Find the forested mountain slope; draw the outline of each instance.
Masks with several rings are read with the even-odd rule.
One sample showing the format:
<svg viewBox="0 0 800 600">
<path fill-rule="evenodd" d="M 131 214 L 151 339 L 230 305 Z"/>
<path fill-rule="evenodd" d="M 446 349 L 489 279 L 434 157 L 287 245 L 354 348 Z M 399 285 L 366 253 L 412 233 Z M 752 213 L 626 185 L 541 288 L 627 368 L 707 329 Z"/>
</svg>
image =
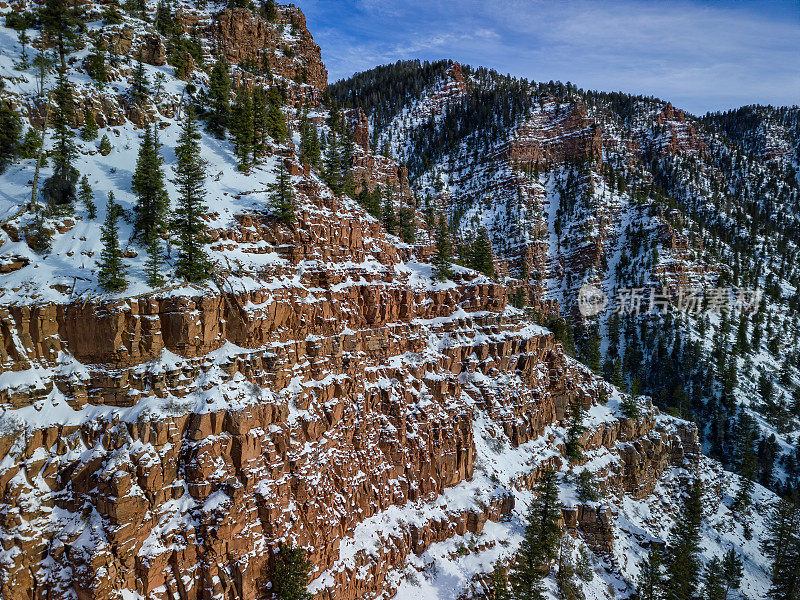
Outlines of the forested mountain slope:
<svg viewBox="0 0 800 600">
<path fill-rule="evenodd" d="M 711 115 L 700 121 L 656 100 L 585 92 L 558 84 L 537 85 L 449 62 L 396 64 L 329 87 L 321 53 L 298 8 L 273 3 L 17 1 L 0 5 L 0 597 L 11 600 L 201 600 L 528 597 L 615 598 L 666 592 L 670 598 L 782 596 L 797 565 L 796 507 L 774 493 L 795 488 L 793 395 L 797 382 L 795 220 L 797 156 L 779 149 L 796 142 L 796 113 L 779 110 L 752 116 Z M 734 315 L 704 318 L 661 316 L 579 318 L 577 292 L 585 282 L 604 290 L 652 283 L 761 286 L 767 300 L 747 321 Z M 763 371 L 757 395 L 748 388 Z"/>
</svg>

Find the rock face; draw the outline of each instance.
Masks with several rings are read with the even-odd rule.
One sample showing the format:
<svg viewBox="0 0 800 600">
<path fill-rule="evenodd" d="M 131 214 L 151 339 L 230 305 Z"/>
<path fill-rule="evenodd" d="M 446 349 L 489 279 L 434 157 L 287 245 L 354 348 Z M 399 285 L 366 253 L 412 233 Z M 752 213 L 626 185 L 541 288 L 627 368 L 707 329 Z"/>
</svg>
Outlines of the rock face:
<svg viewBox="0 0 800 600">
<path fill-rule="evenodd" d="M 518 494 L 530 492 L 546 466 L 567 469 L 562 431 L 568 406 L 576 400 L 593 415 L 583 440 L 585 453 L 602 457 L 595 472 L 612 498 L 648 496 L 665 468 L 686 463 L 699 452 L 695 430 L 644 405 L 638 421 L 618 414 L 619 395 L 569 356 L 553 335 L 532 322 L 533 312 L 508 308 L 509 289 L 501 282 L 460 267 L 447 283 L 434 280 L 424 249 L 401 243 L 350 199 L 336 197 L 306 165 L 299 164 L 292 144 L 270 146 L 270 158 L 286 166 L 297 196 L 297 211 L 290 225 L 278 222 L 263 201 L 264 187 L 214 192 L 231 197 L 231 215 L 208 214 L 210 250 L 220 259 L 210 285 L 190 287 L 181 283 L 153 293 L 113 299 L 95 294 L 77 300 L 63 283 L 54 283 L 64 301 L 7 301 L 0 306 L 0 593 L 2 600 L 151 600 L 253 600 L 270 598 L 275 552 L 287 544 L 304 547 L 313 565 L 313 592 L 318 600 L 355 600 L 392 596 L 407 559 L 457 535 L 478 534 L 513 512 Z M 188 8 L 177 15 L 183 29 L 202 28 L 231 63 L 259 62 L 275 77 L 294 80 L 288 95 L 300 104 L 317 103 L 328 77 L 300 10 L 281 6 L 273 24 L 243 9 L 224 9 L 209 21 Z M 602 139 L 578 106 L 550 115 L 490 156 L 521 166 L 539 161 L 598 160 Z M 180 99 L 167 96 L 134 107 L 118 91 L 90 92 L 77 87 L 76 126 L 91 112 L 100 126 L 136 127 L 177 114 Z M 412 201 L 407 170 L 392 159 L 371 153 L 368 121 L 364 113 L 346 113 L 356 144 L 352 170 L 357 188 L 394 190 L 399 202 Z M 611 553 L 614 539 L 613 511 L 595 505 L 564 506 L 561 523 L 599 553 Z M 140 47 L 145 63 L 165 64 L 164 40 L 123 26 L 108 29 L 103 42 L 111 53 L 128 54 Z M 454 64 L 415 117 L 438 116 L 468 89 L 459 64 Z M 487 475 L 487 461 L 506 450 L 524 457 L 503 483 Z M 518 245 L 521 258 L 543 273 L 548 267 L 542 240 Z M 499 170 L 490 192 L 515 193 L 523 183 L 518 173 Z M 10 254 L 0 264 L 0 276 L 31 268 L 24 257 Z M 573 262 L 598 263 L 602 247 L 590 244 Z M 529 304 L 542 314 L 555 308 L 531 288 Z M 3 229 L 16 244 L 22 240 L 16 225 L 6 222 Z M 532 183 L 522 190 L 531 203 L 542 201 Z M 78 228 L 74 219 L 57 223 L 59 235 Z M 41 122 L 44 106 L 31 106 L 32 122 Z M 557 141 L 538 135 L 543 126 Z"/>
<path fill-rule="evenodd" d="M 587 161 L 594 162 L 601 159 L 603 144 L 602 131 L 595 121 L 587 116 L 585 107 L 579 104 L 570 105 L 556 105 L 553 111 L 542 112 L 518 128 L 514 137 L 508 144 L 508 157 L 511 163 L 517 167 L 527 167 L 532 168 L 537 164 L 543 169 L 545 165 Z"/>
<path fill-rule="evenodd" d="M 143 297 L 112 302 L 6 307 L 0 315 L 0 355 L 3 371 L 38 373 L 30 385 L 4 390 L 0 403 L 9 408 L 30 407 L 42 415 L 42 426 L 0 437 L 0 512 L 3 516 L 3 598 L 117 598 L 124 589 L 154 600 L 212 598 L 256 599 L 265 596 L 271 573 L 271 552 L 287 541 L 308 548 L 317 575 L 326 574 L 315 595 L 321 599 L 372 598 L 395 589 L 392 571 L 433 543 L 468 532 L 480 533 L 488 520 L 498 520 L 513 508 L 513 490 L 492 493 L 480 505 L 394 530 L 380 553 L 361 551 L 344 561 L 339 550 L 359 525 L 393 506 L 434 503 L 449 489 L 473 479 L 476 458 L 475 419 L 488 419 L 514 447 L 539 438 L 564 416 L 569 402 L 577 397 L 587 408 L 598 402 L 598 380 L 566 355 L 551 335 L 506 308 L 506 289 L 472 274 L 443 291 L 413 286 L 402 256 L 375 222 L 349 214 L 345 204 L 329 206 L 338 219 L 318 215 L 330 199 L 319 198 L 298 216 L 297 228 L 277 228 L 266 215 L 243 213 L 234 229 L 215 230 L 216 244 L 255 242 L 287 250 L 275 272 L 286 276 L 315 256 L 329 267 L 296 273 L 307 286 L 282 285 L 236 292 L 234 271 L 221 275 L 219 295 Z M 586 432 L 586 451 L 605 449 L 619 456 L 604 475 L 609 488 L 638 497 L 649 492 L 661 471 L 696 450 L 696 439 L 656 423 L 650 409 L 640 421 L 614 419 Z M 564 527 L 577 529 L 600 552 L 614 537 L 605 512 L 566 511 Z M 97 417 L 48 426 L 49 416 L 67 410 Z M 388 268 L 372 273 L 357 268 L 367 249 Z M 540 464 L 522 475 L 515 486 L 530 490 L 542 469 Z"/>
<path fill-rule="evenodd" d="M 225 9 L 218 14 L 209 27 L 208 33 L 219 45 L 226 58 L 232 63 L 251 61 L 266 65 L 273 74 L 311 85 L 320 95 L 327 87 L 327 71 L 321 59 L 321 50 L 306 27 L 305 17 L 299 9 L 291 7 L 280 7 L 276 21 L 271 23 L 245 9 Z"/>
<path fill-rule="evenodd" d="M 405 529 L 391 538 L 391 552 L 340 563 L 339 546 L 359 523 L 391 506 L 436 500 L 445 490 L 472 478 L 476 454 L 473 423 L 478 411 L 494 420 L 514 446 L 541 436 L 576 396 L 588 407 L 597 401 L 594 378 L 567 357 L 549 334 L 504 311 L 504 289 L 470 280 L 445 292 L 416 291 L 401 281 L 340 287 L 345 279 L 335 273 L 314 273 L 326 299 L 309 304 L 290 289 L 186 298 L 147 297 L 101 305 L 15 307 L 0 315 L 4 370 L 22 370 L 52 364 L 54 378 L 2 402 L 14 406 L 43 405 L 46 412 L 58 398 L 73 408 L 147 405 L 158 409 L 135 418 L 100 417 L 81 424 L 44 427 L 0 437 L 0 501 L 3 516 L 4 598 L 116 598 L 121 590 L 132 590 L 148 598 L 263 598 L 270 575 L 270 551 L 287 539 L 308 548 L 317 573 L 328 572 L 330 581 L 316 597 L 344 599 L 370 598 L 393 587 L 386 575 L 410 553 L 421 553 L 432 543 L 466 532 L 480 532 L 487 520 L 497 520 L 514 506 L 511 494 L 487 502 L 482 512 L 456 510 L 445 519 Z M 615 421 L 586 433 L 585 448 L 619 448 L 619 465 L 608 474 L 609 484 L 635 495 L 647 494 L 660 471 L 696 450 L 696 441 L 656 428 L 651 416 L 639 422 Z M 582 530 L 594 548 L 605 549 L 614 537 L 605 514 L 581 509 L 565 513 L 565 526 Z M 532 487 L 539 471 L 535 469 L 518 482 L 521 487 Z M 438 350 L 430 352 L 431 338 L 440 340 Z M 174 357 L 164 364 L 164 348 Z"/>
</svg>

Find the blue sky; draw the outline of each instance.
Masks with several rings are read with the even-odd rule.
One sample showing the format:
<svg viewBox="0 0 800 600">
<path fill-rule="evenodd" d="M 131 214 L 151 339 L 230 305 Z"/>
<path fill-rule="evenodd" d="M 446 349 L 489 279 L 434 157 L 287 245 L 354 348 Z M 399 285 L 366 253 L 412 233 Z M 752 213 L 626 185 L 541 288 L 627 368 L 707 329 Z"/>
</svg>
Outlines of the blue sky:
<svg viewBox="0 0 800 600">
<path fill-rule="evenodd" d="M 307 15 L 309 28 L 321 47 L 331 82 L 379 64 L 414 58 L 433 60 L 445 57 L 540 81 L 572 81 L 582 88 L 623 91 L 658 96 L 696 114 L 753 103 L 800 104 L 800 0 L 755 2 L 745 0 L 644 2 L 629 0 L 605 2 L 586 0 L 293 0 Z"/>
</svg>

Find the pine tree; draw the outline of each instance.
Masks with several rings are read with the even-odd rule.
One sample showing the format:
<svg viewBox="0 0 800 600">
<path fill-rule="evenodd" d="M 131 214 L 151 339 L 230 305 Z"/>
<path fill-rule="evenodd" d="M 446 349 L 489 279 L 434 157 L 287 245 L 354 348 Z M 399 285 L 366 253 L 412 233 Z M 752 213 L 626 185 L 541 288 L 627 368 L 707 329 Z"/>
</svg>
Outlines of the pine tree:
<svg viewBox="0 0 800 600">
<path fill-rule="evenodd" d="M 320 143 L 316 128 L 309 120 L 306 114 L 302 115 L 300 123 L 300 132 L 301 136 L 300 151 L 301 161 L 315 168 L 319 168 L 321 161 L 321 152 Z"/>
<path fill-rule="evenodd" d="M 581 460 L 583 456 L 583 446 L 582 439 L 586 428 L 583 424 L 584 412 L 579 398 L 575 397 L 570 403 L 568 416 L 569 426 L 566 433 L 565 452 L 567 457 L 570 462 L 576 462 Z"/>
<path fill-rule="evenodd" d="M 699 553 L 700 531 L 703 517 L 702 500 L 702 485 L 699 479 L 695 479 L 683 499 L 680 512 L 672 529 L 670 535 L 666 564 L 665 579 L 665 600 L 690 600 L 696 597 L 697 591 L 700 587 L 700 564 Z"/>
<path fill-rule="evenodd" d="M 543 473 L 536 486 L 536 498 L 529 508 L 524 538 L 509 574 L 509 580 L 515 600 L 540 600 L 545 597 L 542 581 L 546 575 L 548 565 L 557 557 L 558 545 L 561 534 L 558 521 L 561 515 L 558 498 L 557 474 L 552 468 L 548 468 Z"/>
<path fill-rule="evenodd" d="M 133 238 L 145 245 L 149 244 L 150 240 L 160 236 L 165 228 L 166 213 L 168 209 L 169 201 L 164 185 L 164 175 L 162 171 L 162 161 L 158 148 L 155 130 L 148 127 L 145 131 L 139 151 L 135 170 L 132 180 L 132 190 L 138 199 L 134 209 L 134 225 Z"/>
<path fill-rule="evenodd" d="M 663 596 L 662 553 L 660 548 L 655 542 L 651 542 L 647 558 L 642 564 L 639 577 L 637 582 L 638 586 L 638 591 L 640 600 L 661 600 Z"/>
<path fill-rule="evenodd" d="M 220 139 L 224 138 L 229 124 L 230 114 L 230 102 L 231 82 L 227 60 L 219 58 L 214 65 L 210 75 L 208 129 L 211 134 Z"/>
<path fill-rule="evenodd" d="M 273 579 L 273 588 L 276 592 L 277 600 L 311 600 L 312 596 L 307 590 L 311 565 L 304 553 L 301 549 L 285 545 L 275 557 L 275 567 Z"/>
<path fill-rule="evenodd" d="M 495 273 L 494 264 L 492 257 L 492 249 L 487 230 L 484 226 L 479 229 L 471 250 L 471 268 L 483 273 L 490 277 L 494 277 Z"/>
<path fill-rule="evenodd" d="M 98 134 L 98 127 L 95 119 L 94 114 L 90 109 L 85 111 L 84 123 L 81 132 L 81 138 L 86 141 L 92 141 L 96 139 Z"/>
<path fill-rule="evenodd" d="M 280 94 L 275 87 L 270 89 L 268 100 L 268 108 L 266 118 L 267 131 L 272 138 L 278 142 L 284 141 L 287 137 L 287 129 L 285 117 L 281 109 L 281 101 Z"/>
<path fill-rule="evenodd" d="M 381 216 L 381 220 L 385 230 L 390 234 L 395 235 L 397 234 L 397 229 L 398 223 L 391 192 L 387 193 L 385 197 Z"/>
<path fill-rule="evenodd" d="M 449 232 L 447 226 L 446 218 L 441 216 L 435 234 L 435 252 L 431 259 L 431 262 L 434 268 L 434 275 L 438 280 L 443 281 L 452 277 L 452 245 Z"/>
<path fill-rule="evenodd" d="M 153 288 L 157 288 L 163 285 L 165 280 L 162 274 L 162 270 L 164 263 L 164 255 L 162 250 L 160 241 L 158 237 L 152 236 L 147 244 L 147 259 L 145 263 L 145 272 L 148 285 Z"/>
<path fill-rule="evenodd" d="M 19 118 L 12 108 L 10 102 L 0 99 L 0 174 L 3 173 L 8 166 L 18 155 L 20 148 L 20 138 L 22 129 L 22 125 Z M 0 81 L 0 91 L 2 91 L 4 82 Z"/>
<path fill-rule="evenodd" d="M 106 217 L 101 230 L 101 241 L 103 246 L 101 251 L 100 258 L 96 265 L 100 268 L 98 276 L 99 284 L 104 290 L 113 292 L 125 290 L 127 286 L 126 270 L 122 261 L 122 254 L 119 243 L 119 235 L 117 221 L 119 214 L 119 209 L 114 201 L 114 194 L 110 191 L 106 207 Z"/>
<path fill-rule="evenodd" d="M 355 146 L 352 133 L 349 129 L 345 127 L 339 138 L 341 141 L 341 153 L 342 193 L 352 198 L 355 196 L 355 182 L 352 169 L 355 150 Z"/>
<path fill-rule="evenodd" d="M 400 236 L 405 243 L 412 244 L 416 241 L 416 232 L 415 213 L 413 208 L 409 207 L 405 207 L 400 209 L 398 213 Z"/>
<path fill-rule="evenodd" d="M 739 324 L 737 332 L 737 336 L 735 346 L 735 351 L 737 355 L 744 356 L 749 352 L 748 335 L 748 319 L 746 314 L 741 314 L 739 318 Z"/>
<path fill-rule="evenodd" d="M 328 137 L 324 161 L 324 166 L 323 179 L 335 195 L 342 194 L 342 160 L 336 131 L 332 131 Z"/>
<path fill-rule="evenodd" d="M 508 587 L 508 577 L 506 572 L 499 563 L 494 568 L 490 577 L 489 600 L 512 600 Z"/>
<path fill-rule="evenodd" d="M 87 71 L 89 72 L 89 76 L 97 82 L 99 88 L 108 81 L 108 72 L 106 69 L 106 54 L 102 49 L 97 46 L 95 46 L 88 58 Z"/>
<path fill-rule="evenodd" d="M 722 572 L 722 579 L 724 587 L 724 592 L 722 596 L 722 600 L 726 600 L 733 589 L 739 589 L 743 573 L 743 564 L 742 560 L 737 553 L 735 549 L 731 548 L 724 554 L 721 564 Z"/>
<path fill-rule="evenodd" d="M 253 163 L 259 162 L 259 159 L 265 155 L 267 146 L 267 138 L 269 134 L 268 127 L 268 103 L 266 94 L 261 87 L 255 86 L 252 91 L 252 132 L 253 146 L 252 150 L 253 154 Z"/>
<path fill-rule="evenodd" d="M 586 364 L 597 374 L 600 370 L 600 362 L 602 357 L 601 350 L 601 343 L 599 331 L 597 326 L 589 326 L 585 350 L 584 352 Z"/>
<path fill-rule="evenodd" d="M 149 83 L 144 66 L 141 59 L 141 54 L 140 54 L 134 67 L 130 89 L 130 97 L 133 102 L 139 104 L 143 103 L 147 98 L 149 94 Z"/>
<path fill-rule="evenodd" d="M 361 190 L 357 196 L 357 200 L 362 207 L 372 216 L 380 220 L 382 216 L 382 195 L 380 189 L 377 185 L 370 192 L 366 180 L 362 180 L 361 186 Z"/>
<path fill-rule="evenodd" d="M 601 492 L 598 488 L 594 479 L 592 472 L 587 469 L 580 472 L 576 479 L 576 496 L 579 502 L 585 503 L 598 501 L 602 496 Z"/>
<path fill-rule="evenodd" d="M 57 85 L 54 91 L 55 108 L 52 121 L 54 131 L 55 147 L 52 152 L 53 166 L 53 174 L 43 185 L 43 195 L 51 206 L 62 206 L 72 203 L 76 196 L 76 187 L 79 177 L 79 173 L 73 165 L 76 155 L 76 150 L 73 140 L 72 126 L 74 111 L 74 101 L 65 70 L 60 70 L 58 76 Z"/>
<path fill-rule="evenodd" d="M 86 209 L 88 218 L 92 219 L 96 218 L 96 206 L 94 200 L 94 194 L 85 175 L 81 179 L 78 193 L 78 197 L 81 201 Z"/>
<path fill-rule="evenodd" d="M 273 171 L 275 178 L 275 182 L 269 185 L 270 198 L 276 218 L 284 224 L 289 225 L 294 221 L 296 204 L 291 182 L 285 166 L 283 160 L 279 158 L 276 167 Z"/>
<path fill-rule="evenodd" d="M 732 507 L 733 511 L 740 515 L 746 514 L 752 502 L 752 493 L 754 489 L 754 479 L 756 475 L 756 458 L 752 449 L 752 445 L 748 445 L 744 450 L 739 473 L 741 478 Z"/>
<path fill-rule="evenodd" d="M 625 417 L 629 419 L 638 419 L 641 415 L 638 403 L 636 397 L 632 394 L 625 394 L 621 402 L 620 407 Z M 620 384 L 616 387 L 621 387 L 623 382 L 620 374 Z M 616 360 L 615 365 L 619 365 L 619 359 Z M 617 385 L 616 381 L 614 385 Z"/>
<path fill-rule="evenodd" d="M 176 33 L 176 26 L 171 4 L 170 0 L 159 0 L 157 5 L 155 21 L 156 28 L 158 32 L 165 36 L 170 36 Z"/>
<path fill-rule="evenodd" d="M 111 152 L 112 148 L 108 135 L 104 134 L 101 139 L 100 143 L 98 145 L 98 149 L 102 156 L 107 156 Z"/>
<path fill-rule="evenodd" d="M 26 29 L 23 27 L 18 30 L 18 41 L 21 47 L 20 62 L 16 66 L 21 70 L 26 70 L 30 67 L 29 57 L 27 49 L 27 46 L 30 42 L 30 37 L 27 33 Z"/>
<path fill-rule="evenodd" d="M 205 196 L 205 167 L 200 156 L 199 133 L 193 108 L 189 107 L 186 111 L 178 144 L 175 150 L 177 162 L 174 168 L 175 177 L 174 181 L 179 195 L 173 225 L 177 238 L 179 253 L 176 265 L 176 276 L 191 282 L 198 282 L 208 278 L 212 270 L 212 265 L 203 248 L 206 239 L 205 226 L 201 217 L 206 208 L 203 203 Z"/>
<path fill-rule="evenodd" d="M 722 576 L 722 566 L 719 557 L 713 557 L 706 566 L 703 575 L 703 598 L 706 600 L 725 600 L 725 588 Z"/>
<path fill-rule="evenodd" d="M 78 40 L 77 30 L 81 14 L 80 5 L 72 0 L 46 0 L 40 11 L 39 16 L 43 32 L 48 39 L 56 46 L 60 59 L 62 71 L 66 71 L 67 66 L 66 57 L 74 48 Z"/>
<path fill-rule="evenodd" d="M 771 586 L 768 592 L 768 597 L 772 600 L 796 600 L 800 594 L 800 588 L 797 581 L 797 574 L 800 567 L 800 509 L 796 503 L 788 499 L 781 499 L 772 510 L 766 525 L 766 535 L 762 543 L 762 551 L 771 561 Z"/>
<path fill-rule="evenodd" d="M 253 117 L 251 97 L 246 88 L 241 87 L 237 89 L 235 104 L 232 115 L 231 126 L 231 131 L 234 141 L 234 150 L 238 163 L 238 167 L 240 171 L 245 171 L 249 169 L 253 152 L 254 143 L 253 136 Z"/>
<path fill-rule="evenodd" d="M 558 569 L 556 573 L 556 582 L 558 586 L 559 594 L 562 600 L 585 600 L 585 595 L 578 579 L 572 556 L 573 551 L 572 538 L 567 535 L 563 535 L 560 540 L 558 558 Z"/>
<path fill-rule="evenodd" d="M 267 21 L 272 22 L 276 21 L 277 15 L 277 8 L 275 0 L 266 0 L 263 4 L 263 11 L 264 17 Z"/>
</svg>

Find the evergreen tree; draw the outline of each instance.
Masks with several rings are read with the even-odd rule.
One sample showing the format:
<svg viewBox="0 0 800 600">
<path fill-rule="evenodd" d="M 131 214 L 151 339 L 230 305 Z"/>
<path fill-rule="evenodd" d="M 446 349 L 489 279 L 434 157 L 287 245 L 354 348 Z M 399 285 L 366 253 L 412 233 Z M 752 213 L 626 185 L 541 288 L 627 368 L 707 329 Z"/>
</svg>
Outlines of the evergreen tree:
<svg viewBox="0 0 800 600">
<path fill-rule="evenodd" d="M 121 291 L 127 288 L 126 270 L 122 261 L 122 254 L 119 243 L 119 235 L 117 221 L 119 214 L 119 209 L 114 201 L 114 195 L 111 191 L 108 197 L 105 220 L 101 230 L 101 236 L 102 248 L 99 261 L 96 263 L 99 268 L 98 278 L 100 286 L 107 291 Z"/>
<path fill-rule="evenodd" d="M 547 566 L 557 557 L 558 545 L 561 534 L 558 521 L 561 515 L 558 499 L 557 473 L 551 468 L 547 468 L 543 473 L 536 486 L 536 498 L 529 508 L 524 538 L 509 574 L 509 580 L 515 600 L 540 600 L 545 598 L 542 581 L 547 573 Z"/>
<path fill-rule="evenodd" d="M 159 0 L 157 5 L 155 21 L 156 28 L 158 32 L 165 36 L 170 36 L 176 34 L 176 26 L 171 4 L 170 0 Z"/>
<path fill-rule="evenodd" d="M 382 195 L 380 189 L 377 185 L 370 191 L 366 181 L 362 179 L 361 190 L 357 196 L 357 200 L 362 207 L 372 216 L 381 220 L 382 214 Z"/>
<path fill-rule="evenodd" d="M 600 362 L 602 357 L 601 350 L 601 343 L 599 331 L 597 326 L 593 325 L 588 328 L 586 344 L 583 354 L 585 355 L 585 363 L 596 373 L 600 372 Z"/>
<path fill-rule="evenodd" d="M 174 167 L 175 178 L 173 181 L 177 188 L 179 196 L 173 224 L 179 248 L 179 253 L 176 265 L 176 276 L 191 282 L 197 282 L 209 278 L 213 267 L 202 246 L 206 240 L 204 223 L 201 217 L 206 208 L 203 203 L 205 196 L 205 167 L 200 156 L 199 133 L 193 108 L 189 107 L 186 111 L 176 150 L 177 163 Z"/>
<path fill-rule="evenodd" d="M 285 225 L 289 225 L 294 221 L 296 204 L 293 190 L 287 170 L 282 159 L 279 158 L 276 167 L 273 171 L 275 178 L 275 182 L 269 185 L 270 198 L 276 218 Z"/>
<path fill-rule="evenodd" d="M 231 121 L 231 131 L 234 141 L 234 151 L 237 158 L 239 170 L 246 171 L 250 167 L 254 144 L 253 135 L 253 128 L 252 124 L 253 118 L 251 97 L 246 88 L 241 87 L 237 89 L 236 98 Z"/>
<path fill-rule="evenodd" d="M 508 587 L 508 577 L 506 572 L 499 563 L 497 564 L 493 570 L 490 579 L 489 600 L 512 600 Z"/>
<path fill-rule="evenodd" d="M 733 589 L 739 589 L 743 573 L 743 564 L 742 560 L 737 553 L 735 549 L 731 548 L 724 554 L 721 564 L 722 570 L 722 579 L 724 588 L 724 592 L 722 596 L 722 600 L 726 600 Z"/>
<path fill-rule="evenodd" d="M 398 213 L 400 236 L 405 243 L 412 244 L 416 241 L 416 231 L 415 214 L 413 208 L 408 207 L 406 208 L 401 208 Z"/>
<path fill-rule="evenodd" d="M 398 223 L 393 201 L 392 195 L 391 193 L 387 193 L 384 200 L 384 204 L 382 210 L 381 220 L 385 230 L 392 235 L 396 235 Z"/>
<path fill-rule="evenodd" d="M 572 556 L 573 547 L 570 536 L 564 534 L 560 540 L 560 549 L 558 555 L 558 569 L 556 573 L 556 581 L 558 586 L 559 594 L 562 600 L 585 600 L 585 595 L 578 579 Z"/>
<path fill-rule="evenodd" d="M 164 261 L 164 256 L 159 238 L 153 235 L 147 243 L 147 259 L 145 263 L 145 272 L 148 285 L 153 288 L 157 288 L 163 285 L 165 281 L 162 272 Z"/>
<path fill-rule="evenodd" d="M 76 187 L 79 177 L 79 173 L 73 165 L 76 155 L 76 150 L 73 140 L 72 126 L 74 111 L 74 101 L 69 83 L 65 71 L 61 70 L 58 75 L 57 85 L 53 94 L 56 106 L 51 121 L 53 125 L 55 145 L 52 153 L 53 165 L 53 174 L 43 185 L 43 195 L 51 206 L 62 206 L 72 203 L 76 196 Z"/>
<path fill-rule="evenodd" d="M 593 475 L 590 470 L 582 470 L 576 479 L 576 496 L 580 503 L 597 502 L 602 496 L 601 492 L 598 488 Z"/>
<path fill-rule="evenodd" d="M 111 152 L 112 148 L 110 141 L 107 134 L 103 134 L 100 142 L 98 145 L 98 149 L 101 155 L 106 156 Z"/>
<path fill-rule="evenodd" d="M 629 419 L 638 419 L 640 416 L 640 412 L 638 402 L 634 396 L 626 394 L 623 397 L 620 407 L 625 417 Z"/>
<path fill-rule="evenodd" d="M 741 478 L 732 507 L 735 512 L 740 515 L 745 514 L 752 502 L 752 493 L 754 489 L 754 480 L 756 473 L 756 458 L 752 449 L 752 445 L 748 444 L 743 453 L 739 474 Z"/>
<path fill-rule="evenodd" d="M 45 0 L 39 15 L 43 33 L 57 49 L 60 58 L 61 70 L 66 71 L 67 66 L 66 57 L 74 48 L 78 41 L 78 27 L 81 15 L 79 4 L 73 0 Z"/>
<path fill-rule="evenodd" d="M 277 7 L 275 0 L 266 0 L 263 4 L 263 14 L 265 19 L 270 22 L 274 22 L 276 20 L 278 12 Z"/>
<path fill-rule="evenodd" d="M 355 151 L 355 147 L 352 133 L 348 128 L 344 127 L 339 139 L 341 140 L 341 153 L 342 193 L 352 198 L 355 196 L 355 183 L 352 169 Z"/>
<path fill-rule="evenodd" d="M 748 319 L 746 314 L 741 314 L 739 318 L 739 323 L 735 347 L 736 354 L 743 356 L 749 352 L 748 335 Z"/>
<path fill-rule="evenodd" d="M 434 275 L 438 280 L 443 281 L 452 277 L 452 269 L 451 265 L 453 256 L 452 251 L 452 244 L 450 238 L 450 234 L 448 230 L 446 218 L 441 215 L 435 234 L 435 252 L 431 259 L 431 262 L 434 268 Z"/>
<path fill-rule="evenodd" d="M 277 600 L 311 600 L 312 596 L 307 590 L 311 565 L 304 553 L 301 549 L 285 545 L 275 557 L 275 567 L 273 579 L 273 588 L 276 592 Z"/>
<path fill-rule="evenodd" d="M 576 397 L 570 402 L 568 415 L 569 425 L 566 433 L 565 450 L 567 458 L 571 462 L 576 462 L 582 459 L 583 455 L 583 446 L 582 439 L 586 428 L 583 424 L 584 412 L 579 398 Z"/>
<path fill-rule="evenodd" d="M 665 581 L 665 600 L 690 600 L 695 598 L 700 586 L 700 564 L 699 553 L 700 531 L 703 517 L 702 510 L 702 485 L 699 479 L 695 479 L 683 499 L 680 512 L 672 529 L 670 535 L 666 564 Z"/>
<path fill-rule="evenodd" d="M 208 129 L 211 134 L 220 139 L 224 138 L 228 127 L 230 115 L 230 102 L 231 82 L 227 60 L 219 58 L 214 65 L 210 75 Z"/>
<path fill-rule="evenodd" d="M 85 113 L 84 123 L 81 130 L 81 138 L 86 141 L 92 141 L 96 139 L 98 134 L 98 127 L 93 112 L 90 110 L 86 110 Z"/>
<path fill-rule="evenodd" d="M 80 199 L 87 211 L 87 215 L 90 220 L 96 218 L 96 206 L 94 200 L 94 194 L 85 175 L 81 178 L 78 194 L 79 199 Z"/>
<path fill-rule="evenodd" d="M 20 148 L 20 139 L 22 128 L 21 121 L 7 100 L 0 99 L 0 174 L 3 173 L 10 163 L 18 156 Z M 0 79 L 0 92 L 2 92 L 4 82 Z"/>
<path fill-rule="evenodd" d="M 272 138 L 278 142 L 284 141 L 287 137 L 287 129 L 285 117 L 281 109 L 281 99 L 279 91 L 274 87 L 270 89 L 268 100 L 268 107 L 266 119 L 267 131 Z"/>
<path fill-rule="evenodd" d="M 102 87 L 108 80 L 108 75 L 106 65 L 106 59 L 105 52 L 96 45 L 88 58 L 87 67 L 88 75 L 97 82 L 98 87 Z"/>
<path fill-rule="evenodd" d="M 332 131 L 328 137 L 324 161 L 324 167 L 323 178 L 326 183 L 334 194 L 338 195 L 342 193 L 342 160 L 337 136 L 335 131 Z"/>
<path fill-rule="evenodd" d="M 268 103 L 267 96 L 262 87 L 255 86 L 252 91 L 252 121 L 251 125 L 252 129 L 253 149 L 253 163 L 259 162 L 259 159 L 265 155 L 267 146 L 267 139 L 269 134 L 268 119 Z"/>
<path fill-rule="evenodd" d="M 660 548 L 655 542 L 651 542 L 650 545 L 648 555 L 642 564 L 638 581 L 638 591 L 640 600 L 662 600 L 663 596 L 662 553 Z"/>
<path fill-rule="evenodd" d="M 15 66 L 22 71 L 27 70 L 30 66 L 29 57 L 27 49 L 27 46 L 30 42 L 30 36 L 27 34 L 26 27 L 24 25 L 18 29 L 18 41 L 21 47 L 20 62 Z"/>
<path fill-rule="evenodd" d="M 722 566 L 719 557 L 713 557 L 706 566 L 703 575 L 703 598 L 707 600 L 725 600 L 725 588 L 722 576 Z"/>
<path fill-rule="evenodd" d="M 169 201 L 164 185 L 164 175 L 162 171 L 162 162 L 157 143 L 155 130 L 147 127 L 141 143 L 131 187 L 138 200 L 134 208 L 134 225 L 133 238 L 145 245 L 149 244 L 150 240 L 160 236 L 165 228 L 166 213 L 168 209 Z"/>
<path fill-rule="evenodd" d="M 482 226 L 478 231 L 476 238 L 472 246 L 471 259 L 471 268 L 481 272 L 490 277 L 494 277 L 495 273 L 494 264 L 492 257 L 492 249 L 487 230 Z"/>
<path fill-rule="evenodd" d="M 301 142 L 300 143 L 300 151 L 301 161 L 315 168 L 319 168 L 321 161 L 321 152 L 320 143 L 316 128 L 310 121 L 305 113 L 301 118 L 300 125 Z"/>
<path fill-rule="evenodd" d="M 800 509 L 796 503 L 788 499 L 781 499 L 776 505 L 769 517 L 766 527 L 766 535 L 761 548 L 764 553 L 771 561 L 771 586 L 768 592 L 768 597 L 772 600 L 796 600 L 800 594 L 800 588 L 797 581 L 797 574 L 800 567 Z"/>
<path fill-rule="evenodd" d="M 133 102 L 139 104 L 143 103 L 147 98 L 149 94 L 149 83 L 144 66 L 141 59 L 141 53 L 140 53 L 133 71 L 132 80 L 130 88 L 130 97 Z"/>
</svg>

